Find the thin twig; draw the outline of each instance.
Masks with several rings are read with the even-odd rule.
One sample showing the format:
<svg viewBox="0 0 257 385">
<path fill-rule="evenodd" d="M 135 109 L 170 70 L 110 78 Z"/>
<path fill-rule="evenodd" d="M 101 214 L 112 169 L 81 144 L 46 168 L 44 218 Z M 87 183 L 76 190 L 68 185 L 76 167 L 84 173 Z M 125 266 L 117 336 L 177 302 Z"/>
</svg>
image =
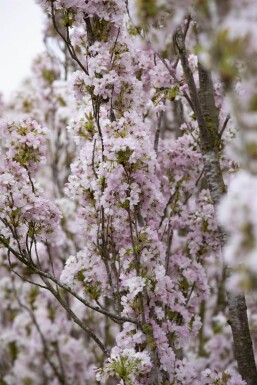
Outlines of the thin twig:
<svg viewBox="0 0 257 385">
<path fill-rule="evenodd" d="M 219 137 L 221 138 L 226 128 L 231 116 L 229 115 L 231 114 L 228 114 L 219 133 Z"/>
</svg>

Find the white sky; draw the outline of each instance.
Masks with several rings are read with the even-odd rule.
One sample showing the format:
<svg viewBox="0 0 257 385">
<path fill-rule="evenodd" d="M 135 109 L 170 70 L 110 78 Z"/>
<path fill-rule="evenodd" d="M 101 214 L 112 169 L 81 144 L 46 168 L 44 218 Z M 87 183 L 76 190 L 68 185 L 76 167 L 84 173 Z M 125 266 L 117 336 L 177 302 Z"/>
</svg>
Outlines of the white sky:
<svg viewBox="0 0 257 385">
<path fill-rule="evenodd" d="M 32 61 L 34 57 L 44 49 L 42 41 L 43 18 L 43 14 L 40 8 L 34 0 L 0 0 L 0 86 L 0 90 L 6 98 L 17 88 L 24 78 L 30 74 Z"/>
</svg>

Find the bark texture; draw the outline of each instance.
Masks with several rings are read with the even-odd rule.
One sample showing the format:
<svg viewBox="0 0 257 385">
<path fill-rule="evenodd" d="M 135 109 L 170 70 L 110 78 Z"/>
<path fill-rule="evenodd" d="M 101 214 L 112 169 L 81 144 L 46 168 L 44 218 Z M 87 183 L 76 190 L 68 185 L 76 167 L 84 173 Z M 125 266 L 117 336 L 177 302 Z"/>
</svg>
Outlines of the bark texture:
<svg viewBox="0 0 257 385">
<path fill-rule="evenodd" d="M 210 73 L 199 63 L 198 68 L 200 89 L 199 93 L 196 87 L 192 72 L 189 66 L 182 29 L 179 27 L 176 32 L 174 41 L 180 58 L 184 73 L 189 89 L 190 96 L 196 118 L 199 126 L 201 151 L 203 156 L 204 168 L 205 176 L 214 206 L 217 206 L 226 190 L 221 170 L 219 157 L 220 147 L 220 142 L 218 112 L 215 103 L 212 78 Z M 248 320 L 246 303 L 244 293 L 235 294 L 227 290 L 227 296 L 229 312 L 229 321 L 232 331 L 234 343 L 234 350 L 239 372 L 248 385 L 257 385 L 257 372 Z M 220 239 L 222 249 L 226 241 L 226 235 L 222 229 L 220 229 Z M 226 267 L 227 275 L 229 271 Z"/>
</svg>

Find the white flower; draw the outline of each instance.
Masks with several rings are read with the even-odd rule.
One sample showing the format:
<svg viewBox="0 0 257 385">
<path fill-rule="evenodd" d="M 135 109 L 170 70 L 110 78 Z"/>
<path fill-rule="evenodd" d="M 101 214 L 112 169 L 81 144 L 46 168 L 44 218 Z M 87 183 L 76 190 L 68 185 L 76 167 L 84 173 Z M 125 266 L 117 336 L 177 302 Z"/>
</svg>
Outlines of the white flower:
<svg viewBox="0 0 257 385">
<path fill-rule="evenodd" d="M 142 292 L 146 284 L 146 279 L 141 277 L 133 277 L 131 278 L 127 278 L 129 279 L 125 280 L 124 285 L 127 286 L 132 297 L 133 298 L 140 292 Z"/>
</svg>

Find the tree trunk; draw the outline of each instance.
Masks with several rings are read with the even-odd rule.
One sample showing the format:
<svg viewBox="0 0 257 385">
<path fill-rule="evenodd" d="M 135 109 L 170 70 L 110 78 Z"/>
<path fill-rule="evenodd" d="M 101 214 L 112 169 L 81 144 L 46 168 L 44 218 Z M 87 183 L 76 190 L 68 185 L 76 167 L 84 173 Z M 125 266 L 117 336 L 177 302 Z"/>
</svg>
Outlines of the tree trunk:
<svg viewBox="0 0 257 385">
<path fill-rule="evenodd" d="M 205 175 L 215 209 L 226 191 L 219 160 L 219 154 L 220 138 L 218 128 L 218 112 L 215 103 L 212 79 L 210 73 L 204 69 L 200 63 L 198 63 L 198 68 L 200 87 L 199 96 L 198 94 L 191 69 L 190 69 L 185 47 L 184 37 L 181 27 L 178 27 L 175 37 L 175 42 L 189 89 L 191 100 L 198 123 L 200 134 L 200 140 L 201 150 L 203 157 Z M 227 294 L 229 313 L 229 321 L 232 331 L 234 343 L 234 350 L 239 372 L 248 385 L 257 385 L 257 373 L 251 337 L 248 323 L 247 310 L 244 293 L 235 294 L 227 289 Z M 227 237 L 223 230 L 219 228 L 221 248 L 223 248 Z M 226 270 L 226 275 L 228 278 L 228 270 L 225 266 Z"/>
</svg>

